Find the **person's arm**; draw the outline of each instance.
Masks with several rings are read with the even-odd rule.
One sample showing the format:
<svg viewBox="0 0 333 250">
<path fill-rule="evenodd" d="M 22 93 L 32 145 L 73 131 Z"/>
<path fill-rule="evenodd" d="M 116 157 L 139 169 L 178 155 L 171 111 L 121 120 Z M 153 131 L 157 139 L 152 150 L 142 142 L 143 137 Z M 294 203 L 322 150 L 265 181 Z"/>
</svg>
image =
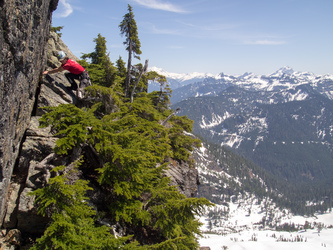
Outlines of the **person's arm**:
<svg viewBox="0 0 333 250">
<path fill-rule="evenodd" d="M 43 75 L 57 73 L 57 72 L 61 72 L 65 70 L 64 67 L 63 69 L 61 65 L 60 67 L 53 69 L 49 71 L 45 71 L 42 73 Z"/>
</svg>

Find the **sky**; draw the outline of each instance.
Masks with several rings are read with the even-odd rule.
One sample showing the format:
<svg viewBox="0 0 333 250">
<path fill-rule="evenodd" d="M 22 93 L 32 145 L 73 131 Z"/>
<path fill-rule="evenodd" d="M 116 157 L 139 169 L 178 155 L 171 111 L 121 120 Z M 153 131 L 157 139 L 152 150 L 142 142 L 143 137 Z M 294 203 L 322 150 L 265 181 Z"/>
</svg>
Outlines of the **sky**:
<svg viewBox="0 0 333 250">
<path fill-rule="evenodd" d="M 138 34 L 141 45 L 141 61 L 136 60 L 132 63 L 144 63 L 148 58 L 150 67 L 157 67 L 171 73 L 190 73 L 195 72 L 215 74 L 241 75 L 246 72 L 252 72 L 259 75 L 268 75 L 283 67 L 288 66 L 297 71 L 311 72 L 319 75 L 333 74 L 333 0 L 95 0 L 59 0 L 58 9 L 53 12 L 52 27 L 63 26 L 61 38 L 73 53 L 80 58 L 83 53 L 89 53 L 95 51 L 95 44 L 93 40 L 100 34 L 106 39 L 111 61 L 114 62 L 121 56 L 126 63 L 128 56 L 123 43 L 126 39 L 120 33 L 119 25 L 128 11 L 128 3 L 132 7 L 138 29 Z"/>
</svg>

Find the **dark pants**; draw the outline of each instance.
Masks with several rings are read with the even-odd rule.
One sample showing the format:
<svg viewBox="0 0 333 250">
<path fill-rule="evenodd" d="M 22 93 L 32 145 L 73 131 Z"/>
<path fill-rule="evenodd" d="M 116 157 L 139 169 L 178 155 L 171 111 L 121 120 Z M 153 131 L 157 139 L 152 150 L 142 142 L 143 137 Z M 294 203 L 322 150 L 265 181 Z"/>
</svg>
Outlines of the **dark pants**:
<svg viewBox="0 0 333 250">
<path fill-rule="evenodd" d="M 71 73 L 65 73 L 65 75 L 67 79 L 71 85 L 71 89 L 73 90 L 77 90 L 78 87 L 76 82 L 74 81 L 76 80 L 80 80 L 80 75 L 75 74 Z"/>
<path fill-rule="evenodd" d="M 85 71 L 80 74 L 76 74 L 70 73 L 69 72 L 65 73 L 65 75 L 67 79 L 71 85 L 71 89 L 73 90 L 77 90 L 78 88 L 77 84 L 75 81 L 75 80 L 79 80 L 80 82 L 80 88 L 84 88 L 91 85 L 90 79 L 88 73 Z"/>
</svg>

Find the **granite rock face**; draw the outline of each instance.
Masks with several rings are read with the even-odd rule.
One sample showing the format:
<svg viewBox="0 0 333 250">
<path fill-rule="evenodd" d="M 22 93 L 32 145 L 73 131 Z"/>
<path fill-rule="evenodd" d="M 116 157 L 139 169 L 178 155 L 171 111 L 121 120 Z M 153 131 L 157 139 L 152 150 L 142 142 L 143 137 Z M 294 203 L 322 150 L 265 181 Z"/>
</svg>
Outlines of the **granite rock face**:
<svg viewBox="0 0 333 250">
<path fill-rule="evenodd" d="M 36 99 L 34 107 L 34 112 L 31 113 L 30 119 L 20 150 L 13 172 L 9 189 L 5 209 L 6 211 L 3 222 L 3 227 L 9 229 L 17 228 L 24 233 L 35 233 L 40 234 L 44 231 L 49 219 L 37 215 L 37 210 L 34 206 L 34 197 L 27 194 L 38 188 L 43 187 L 44 176 L 45 172 L 43 170 L 49 164 L 53 164 L 52 161 L 45 163 L 45 158 L 53 154 L 53 150 L 57 138 L 54 137 L 49 127 L 45 128 L 39 128 L 39 119 L 45 112 L 42 107 L 51 106 L 57 106 L 60 104 L 76 103 L 76 98 L 74 93 L 65 88 L 70 86 L 63 73 L 58 74 L 42 76 L 36 92 Z M 57 50 L 67 50 L 65 45 L 59 46 L 59 37 L 51 31 L 47 45 L 56 44 L 58 46 L 48 46 L 48 50 L 55 54 Z M 59 66 L 59 62 L 52 54 L 48 53 L 46 64 L 50 68 Z M 55 164 L 58 165 L 67 165 L 66 159 L 59 158 Z"/>
<path fill-rule="evenodd" d="M 1 227 L 5 212 L 5 205 L 8 199 L 10 182 L 14 166 L 18 156 L 22 139 L 30 121 L 31 114 L 34 108 L 36 91 L 40 79 L 40 75 L 45 66 L 46 60 L 46 52 L 52 13 L 57 8 L 58 0 L 2 0 L 0 3 L 0 220 Z"/>
</svg>

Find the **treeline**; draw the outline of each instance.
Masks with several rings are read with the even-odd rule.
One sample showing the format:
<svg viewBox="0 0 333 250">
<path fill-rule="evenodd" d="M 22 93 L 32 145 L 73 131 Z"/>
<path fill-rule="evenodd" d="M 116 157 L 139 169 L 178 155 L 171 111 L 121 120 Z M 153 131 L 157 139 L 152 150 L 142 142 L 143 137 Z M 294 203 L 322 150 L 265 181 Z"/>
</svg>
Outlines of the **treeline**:
<svg viewBox="0 0 333 250">
<path fill-rule="evenodd" d="M 164 175 L 169 160 L 193 164 L 190 155 L 194 147 L 200 145 L 200 141 L 184 134 L 192 130 L 193 122 L 186 117 L 178 117 L 169 107 L 170 90 L 167 86 L 165 77 L 153 72 L 147 72 L 147 64 L 132 65 L 132 57 L 138 58 L 141 53 L 137 29 L 132 8 L 128 4 L 128 10 L 119 26 L 121 34 L 126 38 L 124 43 L 128 52 L 127 66 L 120 56 L 115 64 L 111 62 L 107 52 L 105 38 L 100 34 L 93 40 L 96 44 L 95 51 L 83 55 L 80 63 L 88 70 L 93 86 L 87 87 L 80 107 L 70 104 L 47 108 L 47 113 L 39 120 L 42 127 L 50 126 L 58 139 L 54 151 L 59 156 L 67 156 L 71 161 L 68 165 L 56 167 L 53 171 L 59 173 L 53 176 L 44 188 L 34 191 L 39 214 L 51 217 L 51 221 L 44 233 L 31 249 L 197 249 L 198 245 L 196 238 L 200 233 L 199 228 L 200 224 L 196 217 L 201 213 L 204 207 L 212 205 L 206 198 L 188 198 L 178 192 L 177 188 L 170 185 L 170 179 Z M 87 194 L 93 192 L 93 188 L 102 191 L 105 197 L 102 204 L 92 206 Z M 147 94 L 148 80 L 154 80 L 161 84 L 161 90 Z M 86 178 L 76 180 L 72 177 L 79 170 Z"/>
</svg>

